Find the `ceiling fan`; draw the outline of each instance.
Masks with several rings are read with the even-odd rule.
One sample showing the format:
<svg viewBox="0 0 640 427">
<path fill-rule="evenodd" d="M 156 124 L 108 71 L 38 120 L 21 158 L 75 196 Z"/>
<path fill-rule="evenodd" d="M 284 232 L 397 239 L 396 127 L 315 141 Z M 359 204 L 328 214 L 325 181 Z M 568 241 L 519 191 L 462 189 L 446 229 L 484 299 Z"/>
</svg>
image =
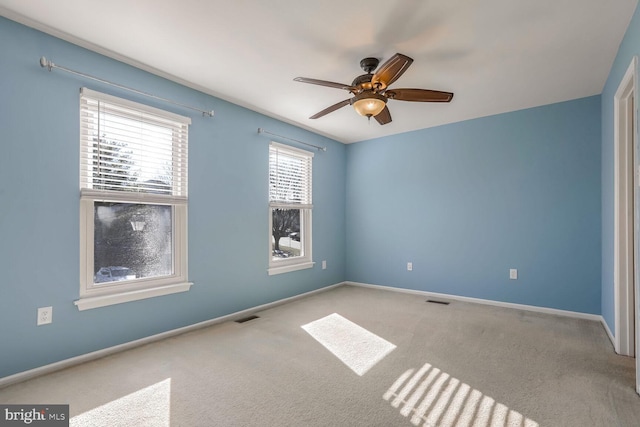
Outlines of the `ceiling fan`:
<svg viewBox="0 0 640 427">
<path fill-rule="evenodd" d="M 352 93 L 353 97 L 337 103 L 313 115 L 309 119 L 316 119 L 347 105 L 352 105 L 359 114 L 369 118 L 374 117 L 379 124 L 383 125 L 392 122 L 390 113 L 386 104 L 389 99 L 404 101 L 421 102 L 451 102 L 454 93 L 431 90 L 407 88 L 393 89 L 389 88 L 408 68 L 412 64 L 413 58 L 397 53 L 383 64 L 375 74 L 371 73 L 378 67 L 379 59 L 370 57 L 360 60 L 360 66 L 366 73 L 355 78 L 351 85 L 296 76 L 295 81 L 346 90 Z"/>
</svg>

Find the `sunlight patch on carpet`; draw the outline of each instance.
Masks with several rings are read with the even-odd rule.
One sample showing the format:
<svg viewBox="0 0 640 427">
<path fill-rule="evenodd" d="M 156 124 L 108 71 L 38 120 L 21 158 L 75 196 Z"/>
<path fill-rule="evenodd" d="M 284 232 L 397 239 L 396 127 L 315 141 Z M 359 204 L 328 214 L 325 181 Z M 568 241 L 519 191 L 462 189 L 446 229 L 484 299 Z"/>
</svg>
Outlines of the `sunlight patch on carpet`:
<svg viewBox="0 0 640 427">
<path fill-rule="evenodd" d="M 410 369 L 401 374 L 383 396 L 383 399 L 389 401 L 393 407 L 398 408 L 402 405 L 399 413 L 406 417 L 411 416 L 410 421 L 415 426 L 422 425 L 426 427 L 464 427 L 478 426 L 539 427 L 538 423 L 507 407 L 457 379 L 427 363 L 414 374 L 414 369 Z"/>
<path fill-rule="evenodd" d="M 330 315 L 302 326 L 302 328 L 358 375 L 362 376 L 370 369 L 396 348 L 396 346 L 336 313 Z"/>
<path fill-rule="evenodd" d="M 70 427 L 112 427 L 116 426 L 159 427 L 170 427 L 171 378 L 162 381 L 83 413 L 70 419 Z"/>
</svg>

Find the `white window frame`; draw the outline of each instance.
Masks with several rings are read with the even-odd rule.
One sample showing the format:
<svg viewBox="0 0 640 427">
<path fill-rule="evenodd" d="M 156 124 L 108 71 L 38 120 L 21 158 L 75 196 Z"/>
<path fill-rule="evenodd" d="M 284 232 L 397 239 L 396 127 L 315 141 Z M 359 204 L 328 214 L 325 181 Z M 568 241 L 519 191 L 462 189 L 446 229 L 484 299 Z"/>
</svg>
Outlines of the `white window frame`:
<svg viewBox="0 0 640 427">
<path fill-rule="evenodd" d="M 186 180 L 187 160 L 183 160 L 184 172 L 181 176 L 181 184 L 176 184 L 169 194 L 159 194 L 152 192 L 117 191 L 92 188 L 92 167 L 82 160 L 83 153 L 89 147 L 88 139 L 83 140 L 83 109 L 82 102 L 88 100 L 102 102 L 137 111 L 143 115 L 148 114 L 188 126 L 190 122 L 189 118 L 181 116 L 142 104 L 82 88 L 81 93 L 81 125 L 80 148 L 81 152 L 80 177 L 80 299 L 74 302 L 79 310 L 84 310 L 175 293 L 188 291 L 193 283 L 188 282 L 187 253 L 187 210 L 188 206 Z M 173 274 L 164 276 L 94 284 L 94 206 L 95 202 L 114 202 L 171 206 L 172 214 L 172 238 Z"/>
<path fill-rule="evenodd" d="M 270 159 L 273 151 L 277 150 L 281 153 L 295 157 L 300 157 L 308 160 L 308 178 L 305 186 L 306 192 L 306 200 L 301 201 L 279 200 L 272 193 L 270 188 L 269 200 L 268 223 L 268 249 L 269 263 L 268 274 L 273 275 L 311 268 L 316 264 L 313 262 L 312 251 L 312 163 L 314 154 L 308 151 L 271 141 L 269 149 L 269 155 Z M 290 258 L 274 259 L 272 252 L 272 243 L 273 209 L 277 208 L 292 209 L 300 209 L 301 213 L 300 219 L 301 223 L 300 231 L 302 234 L 300 241 L 303 246 L 302 249 L 303 255 Z M 269 168 L 271 174 L 271 161 Z"/>
</svg>

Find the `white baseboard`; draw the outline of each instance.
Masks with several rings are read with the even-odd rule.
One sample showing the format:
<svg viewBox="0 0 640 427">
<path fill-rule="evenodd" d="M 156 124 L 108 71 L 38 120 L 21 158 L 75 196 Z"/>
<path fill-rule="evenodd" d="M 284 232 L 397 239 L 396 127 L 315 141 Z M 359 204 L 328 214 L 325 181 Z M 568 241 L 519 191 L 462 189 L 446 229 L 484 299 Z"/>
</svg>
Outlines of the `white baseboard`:
<svg viewBox="0 0 640 427">
<path fill-rule="evenodd" d="M 504 302 L 446 294 L 354 282 L 346 281 L 319 289 L 254 307 L 202 322 L 118 345 L 78 356 L 12 375 L 0 379 L 0 388 L 46 374 L 101 358 L 116 353 L 195 330 L 244 317 L 264 310 L 338 287 L 346 285 L 377 289 L 388 291 L 419 295 L 429 297 L 452 300 L 509 308 L 556 315 L 597 321 L 601 323 L 612 343 L 614 343 L 614 337 L 603 317 L 599 315 L 535 306 Z"/>
<path fill-rule="evenodd" d="M 608 325 L 604 318 L 604 317 L 601 316 L 601 322 L 612 344 L 615 350 L 615 338 Z"/>
<path fill-rule="evenodd" d="M 347 281 L 345 284 L 354 286 L 371 288 L 389 291 L 420 295 L 430 297 L 467 302 L 493 306 L 523 310 L 548 314 L 591 320 L 602 322 L 603 320 L 601 315 L 570 311 L 551 308 L 504 302 L 468 297 L 446 294 L 400 288 L 354 282 Z"/>
<path fill-rule="evenodd" d="M 261 311 L 318 293 L 326 291 L 345 284 L 346 281 L 308 292 L 254 307 L 184 327 L 179 328 L 129 342 L 107 348 L 78 356 L 22 372 L 17 373 L 6 377 L 0 378 L 0 388 L 63 369 L 137 347 L 178 335 L 217 324 L 242 318 L 257 312 Z"/>
</svg>

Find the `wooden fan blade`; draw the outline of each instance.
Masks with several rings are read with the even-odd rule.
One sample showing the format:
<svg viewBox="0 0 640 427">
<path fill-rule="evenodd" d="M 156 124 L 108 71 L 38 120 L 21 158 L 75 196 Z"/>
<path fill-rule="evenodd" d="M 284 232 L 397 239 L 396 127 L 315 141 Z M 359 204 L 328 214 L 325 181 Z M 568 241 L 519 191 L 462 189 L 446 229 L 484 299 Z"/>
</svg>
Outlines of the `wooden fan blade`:
<svg viewBox="0 0 640 427">
<path fill-rule="evenodd" d="M 321 111 L 310 117 L 310 119 L 316 119 L 336 110 L 350 104 L 350 99 L 349 99 L 342 101 L 331 106 Z"/>
<path fill-rule="evenodd" d="M 392 120 L 390 113 L 390 112 L 387 106 L 385 106 L 385 108 L 377 115 L 373 117 L 377 120 L 380 125 L 384 125 L 391 122 Z"/>
<path fill-rule="evenodd" d="M 385 91 L 384 95 L 390 99 L 405 101 L 420 102 L 449 102 L 452 100 L 454 93 L 422 89 L 412 89 L 406 88 L 396 89 L 395 89 Z"/>
<path fill-rule="evenodd" d="M 372 77 L 371 82 L 375 88 L 377 82 L 381 86 L 381 90 L 387 87 L 397 80 L 408 68 L 413 63 L 413 59 L 405 55 L 397 53 L 387 61 L 386 61 Z"/>
<path fill-rule="evenodd" d="M 333 82 L 321 80 L 302 77 L 295 77 L 294 81 L 312 84 L 329 87 L 341 89 L 349 91 L 354 91 L 357 89 L 350 85 Z"/>
</svg>

